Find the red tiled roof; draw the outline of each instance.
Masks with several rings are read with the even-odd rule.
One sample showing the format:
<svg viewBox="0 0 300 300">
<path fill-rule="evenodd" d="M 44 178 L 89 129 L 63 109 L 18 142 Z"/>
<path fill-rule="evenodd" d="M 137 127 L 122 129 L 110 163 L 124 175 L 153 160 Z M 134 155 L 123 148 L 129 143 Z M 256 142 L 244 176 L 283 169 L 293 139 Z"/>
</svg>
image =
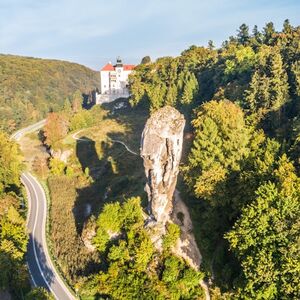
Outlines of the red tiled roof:
<svg viewBox="0 0 300 300">
<path fill-rule="evenodd" d="M 111 65 L 113 64 L 108 63 L 100 70 L 103 71 L 113 71 L 115 70 L 115 66 Z M 133 70 L 135 67 L 135 65 L 123 65 L 124 72 L 125 71 Z"/>
<path fill-rule="evenodd" d="M 135 65 L 123 65 L 123 69 L 126 71 L 133 70 L 135 67 Z"/>
<path fill-rule="evenodd" d="M 114 68 L 112 64 L 108 63 L 100 70 L 103 71 L 114 71 Z"/>
</svg>

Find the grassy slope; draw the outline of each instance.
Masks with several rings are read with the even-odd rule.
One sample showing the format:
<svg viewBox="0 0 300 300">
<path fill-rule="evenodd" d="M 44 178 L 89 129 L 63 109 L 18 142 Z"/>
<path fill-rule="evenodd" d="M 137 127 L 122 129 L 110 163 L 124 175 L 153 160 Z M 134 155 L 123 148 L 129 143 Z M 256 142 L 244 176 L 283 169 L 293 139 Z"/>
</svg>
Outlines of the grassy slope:
<svg viewBox="0 0 300 300">
<path fill-rule="evenodd" d="M 0 54 L 0 127 L 8 131 L 12 131 L 27 124 L 32 123 L 41 118 L 50 110 L 59 110 L 62 106 L 66 97 L 70 98 L 75 91 L 79 90 L 83 93 L 88 93 L 99 86 L 99 73 L 79 64 L 56 60 L 52 60 Z"/>
<path fill-rule="evenodd" d="M 81 239 L 84 225 L 91 216 L 97 216 L 105 203 L 123 200 L 132 196 L 142 196 L 146 205 L 146 196 L 144 190 L 145 177 L 142 159 L 127 152 L 123 145 L 111 142 L 111 138 L 123 141 L 134 151 L 138 153 L 141 133 L 147 117 L 145 111 L 138 109 L 125 108 L 112 112 L 112 104 L 105 107 L 111 111 L 105 116 L 99 116 L 99 121 L 96 126 L 81 130 L 76 136 L 85 140 L 77 141 L 72 138 L 74 132 L 69 134 L 64 140 L 65 149 L 72 149 L 73 153 L 69 159 L 68 165 L 72 166 L 77 174 L 79 169 L 89 169 L 92 181 L 88 182 L 79 178 L 53 177 L 48 182 L 52 200 L 51 211 L 51 236 L 55 254 L 66 278 L 74 285 L 79 282 L 81 278 L 98 269 L 95 256 L 87 252 Z M 91 208 L 90 215 L 87 215 L 87 206 Z M 66 228 L 61 230 L 58 228 Z"/>
</svg>

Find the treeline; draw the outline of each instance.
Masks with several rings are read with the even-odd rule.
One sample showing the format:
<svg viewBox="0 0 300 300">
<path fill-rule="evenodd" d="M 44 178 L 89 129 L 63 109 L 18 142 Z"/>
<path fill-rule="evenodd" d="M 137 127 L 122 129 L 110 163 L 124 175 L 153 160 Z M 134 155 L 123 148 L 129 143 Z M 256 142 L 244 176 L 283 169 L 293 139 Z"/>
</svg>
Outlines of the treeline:
<svg viewBox="0 0 300 300">
<path fill-rule="evenodd" d="M 187 130 L 193 134 L 193 142 L 182 172 L 185 184 L 182 188 L 192 213 L 197 239 L 204 258 L 204 265 L 208 277 L 214 277 L 212 294 L 216 295 L 220 293 L 225 297 L 272 299 L 296 299 L 300 297 L 299 227 L 300 211 L 299 159 L 300 123 L 300 47 L 300 27 L 294 27 L 286 20 L 281 31 L 276 31 L 272 22 L 266 24 L 261 32 L 255 25 L 251 34 L 247 25 L 241 25 L 236 36 L 231 37 L 217 50 L 211 41 L 207 47 L 191 47 L 175 58 L 169 57 L 161 58 L 152 63 L 148 60 L 136 68 L 130 79 L 131 105 L 147 106 L 152 111 L 165 105 L 176 106 L 191 122 L 191 127 L 187 126 Z"/>
<path fill-rule="evenodd" d="M 92 91 L 97 89 L 99 85 L 99 74 L 84 66 L 77 64 L 64 61 L 41 59 L 26 57 L 7 55 L 0 55 L 0 129 L 10 132 L 42 119 L 49 111 L 57 111 L 61 109 L 66 98 L 71 99 L 72 95 L 78 90 L 85 95 L 86 99 L 90 96 L 91 101 Z"/>
<path fill-rule="evenodd" d="M 26 216 L 24 195 L 21 187 L 20 176 L 22 169 L 22 158 L 17 144 L 9 139 L 9 136 L 0 130 L 0 271 L 0 296 L 3 291 L 9 292 L 14 299 L 22 299 L 29 300 L 34 299 L 49 300 L 53 299 L 45 289 L 37 288 L 31 290 L 29 278 L 29 274 L 25 258 L 29 238 L 26 229 L 25 222 Z"/>
</svg>

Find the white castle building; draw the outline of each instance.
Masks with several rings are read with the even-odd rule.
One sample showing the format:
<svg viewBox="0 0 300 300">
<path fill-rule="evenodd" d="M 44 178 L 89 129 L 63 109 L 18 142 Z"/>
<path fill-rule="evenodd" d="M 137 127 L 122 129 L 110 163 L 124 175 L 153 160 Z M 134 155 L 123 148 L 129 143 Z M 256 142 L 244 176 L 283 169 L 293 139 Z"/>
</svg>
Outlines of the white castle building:
<svg viewBox="0 0 300 300">
<path fill-rule="evenodd" d="M 129 74 L 134 70 L 135 65 L 124 65 L 121 59 L 117 57 L 117 61 L 115 65 L 112 65 L 109 61 L 100 71 L 100 94 L 96 94 L 96 104 L 100 104 L 106 102 L 110 102 L 118 98 L 125 97 L 129 97 L 128 82 L 128 78 Z"/>
</svg>

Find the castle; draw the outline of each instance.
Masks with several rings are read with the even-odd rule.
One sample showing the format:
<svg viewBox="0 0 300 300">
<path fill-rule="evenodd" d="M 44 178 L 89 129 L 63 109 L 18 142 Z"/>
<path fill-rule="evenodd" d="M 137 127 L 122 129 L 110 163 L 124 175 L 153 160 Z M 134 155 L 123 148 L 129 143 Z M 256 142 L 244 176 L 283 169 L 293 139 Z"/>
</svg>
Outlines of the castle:
<svg viewBox="0 0 300 300">
<path fill-rule="evenodd" d="M 133 65 L 127 65 L 123 64 L 121 59 L 118 57 L 115 65 L 112 65 L 109 61 L 100 71 L 100 94 L 96 94 L 96 103 L 99 104 L 106 102 L 110 102 L 118 98 L 125 97 L 129 97 L 128 82 L 128 76 L 133 70 L 135 66 Z"/>
</svg>

